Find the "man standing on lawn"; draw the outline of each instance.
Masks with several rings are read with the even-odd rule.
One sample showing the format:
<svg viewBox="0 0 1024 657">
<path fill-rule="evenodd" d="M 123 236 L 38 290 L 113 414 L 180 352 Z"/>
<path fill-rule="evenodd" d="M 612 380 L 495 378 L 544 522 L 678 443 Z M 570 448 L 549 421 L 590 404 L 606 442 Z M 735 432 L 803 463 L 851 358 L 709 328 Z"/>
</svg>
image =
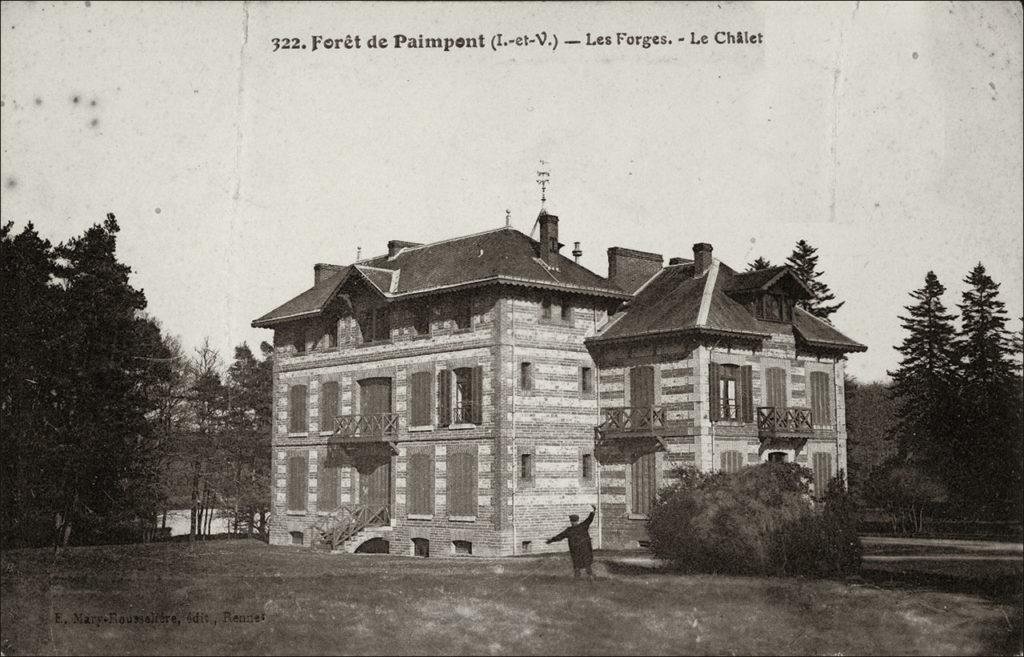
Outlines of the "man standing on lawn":
<svg viewBox="0 0 1024 657">
<path fill-rule="evenodd" d="M 594 578 L 592 570 L 593 556 L 591 539 L 589 535 L 589 527 L 595 515 L 596 507 L 592 504 L 592 510 L 585 520 L 580 524 L 578 514 L 569 514 L 570 526 L 557 535 L 547 540 L 547 545 L 567 538 L 574 571 L 574 577 L 579 578 L 581 574 L 581 570 L 585 570 L 590 581 Z"/>
</svg>

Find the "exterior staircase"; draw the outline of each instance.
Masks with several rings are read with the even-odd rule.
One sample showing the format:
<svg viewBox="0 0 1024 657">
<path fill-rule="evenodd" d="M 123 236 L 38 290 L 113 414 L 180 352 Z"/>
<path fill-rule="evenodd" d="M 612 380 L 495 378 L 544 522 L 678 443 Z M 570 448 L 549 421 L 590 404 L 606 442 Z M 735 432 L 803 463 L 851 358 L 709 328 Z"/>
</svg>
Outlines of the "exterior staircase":
<svg viewBox="0 0 1024 657">
<path fill-rule="evenodd" d="M 392 531 L 390 524 L 390 511 L 388 505 L 342 505 L 335 509 L 322 521 L 313 527 L 315 546 L 334 552 L 352 553 L 364 542 L 373 538 L 386 538 Z"/>
</svg>

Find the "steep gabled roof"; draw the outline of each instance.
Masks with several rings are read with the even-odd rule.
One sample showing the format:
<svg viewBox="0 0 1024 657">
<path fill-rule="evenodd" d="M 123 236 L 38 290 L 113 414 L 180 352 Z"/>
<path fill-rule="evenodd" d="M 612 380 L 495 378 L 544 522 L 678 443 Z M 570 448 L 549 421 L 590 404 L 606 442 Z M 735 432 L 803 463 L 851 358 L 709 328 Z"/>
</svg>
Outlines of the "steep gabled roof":
<svg viewBox="0 0 1024 657">
<path fill-rule="evenodd" d="M 728 291 L 734 293 L 765 290 L 776 284 L 780 280 L 785 278 L 797 289 L 801 291 L 799 298 L 813 299 L 813 293 L 807 285 L 787 266 L 777 266 L 762 270 L 758 270 L 739 273 L 733 271 L 729 285 Z"/>
<path fill-rule="evenodd" d="M 351 276 L 360 276 L 386 299 L 400 299 L 484 284 L 499 283 L 551 289 L 616 299 L 628 299 L 630 295 L 607 280 L 559 253 L 557 269 L 550 267 L 537 257 L 537 242 L 519 231 L 509 228 L 500 229 L 419 246 L 404 247 L 394 257 L 383 255 L 355 263 L 253 322 L 253 326 L 264 327 L 289 319 L 319 314 L 326 304 Z M 330 280 L 335 280 L 334 288 L 326 290 Z"/>
<path fill-rule="evenodd" d="M 698 277 L 693 277 L 693 263 L 664 268 L 642 287 L 627 305 L 625 310 L 588 342 L 597 343 L 685 333 L 723 335 L 762 340 L 781 330 L 792 330 L 797 338 L 809 346 L 844 351 L 865 351 L 866 347 L 846 337 L 828 323 L 797 307 L 792 327 L 757 319 L 740 303 L 731 297 L 730 293 L 768 288 L 787 275 L 799 283 L 799 279 L 786 267 L 740 274 L 715 259 L 708 271 Z"/>
</svg>

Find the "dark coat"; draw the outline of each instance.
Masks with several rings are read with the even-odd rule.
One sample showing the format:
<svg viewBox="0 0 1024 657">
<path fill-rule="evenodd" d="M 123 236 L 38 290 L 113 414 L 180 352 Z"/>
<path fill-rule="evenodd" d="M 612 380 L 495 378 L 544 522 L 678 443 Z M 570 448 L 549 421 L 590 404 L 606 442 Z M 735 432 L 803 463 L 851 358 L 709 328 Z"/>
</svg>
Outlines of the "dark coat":
<svg viewBox="0 0 1024 657">
<path fill-rule="evenodd" d="M 547 540 L 547 544 L 567 539 L 574 569 L 586 568 L 592 564 L 593 560 L 592 544 L 589 534 L 589 527 L 595 515 L 593 510 L 586 519 L 576 525 L 572 525 L 554 537 Z"/>
</svg>

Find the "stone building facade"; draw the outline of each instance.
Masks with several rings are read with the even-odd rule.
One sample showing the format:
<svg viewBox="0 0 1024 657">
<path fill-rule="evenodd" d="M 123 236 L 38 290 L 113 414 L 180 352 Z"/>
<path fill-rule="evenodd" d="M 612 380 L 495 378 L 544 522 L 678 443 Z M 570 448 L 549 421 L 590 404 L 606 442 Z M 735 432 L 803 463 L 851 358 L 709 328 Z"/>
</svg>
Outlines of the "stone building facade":
<svg viewBox="0 0 1024 657">
<path fill-rule="evenodd" d="M 345 266 L 316 264 L 313 287 L 252 323 L 275 331 L 271 543 L 307 545 L 343 511 L 361 511 L 370 521 L 346 542 L 346 549 L 385 549 L 394 554 L 510 555 L 561 549 L 543 542 L 564 527 L 566 516 L 599 504 L 596 541 L 602 547 L 635 547 L 645 540 L 643 521 L 653 495 L 679 464 L 712 471 L 780 457 L 809 465 L 822 482 L 846 465 L 842 379 L 843 353 L 864 349 L 828 325 L 791 306 L 809 293 L 787 267 L 740 275 L 713 259 L 708 245 L 697 245 L 694 260 L 673 259 L 666 268 L 660 255 L 616 247 L 609 249 L 609 277 L 601 277 L 560 254 L 558 218 L 541 211 L 539 241 L 507 228 L 425 245 L 391 240 L 387 254 Z"/>
</svg>

